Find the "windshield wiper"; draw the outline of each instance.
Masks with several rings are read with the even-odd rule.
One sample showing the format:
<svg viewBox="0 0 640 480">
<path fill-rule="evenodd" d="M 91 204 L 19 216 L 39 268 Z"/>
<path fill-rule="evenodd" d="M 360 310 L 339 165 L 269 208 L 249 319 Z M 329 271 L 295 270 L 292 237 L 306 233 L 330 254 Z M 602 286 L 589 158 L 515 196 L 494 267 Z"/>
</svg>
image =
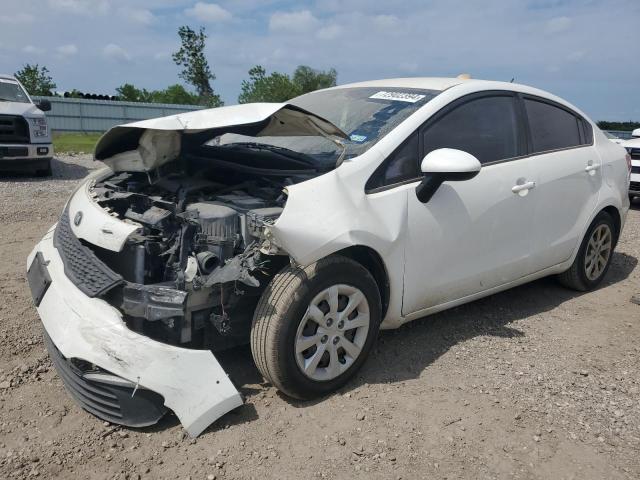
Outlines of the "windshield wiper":
<svg viewBox="0 0 640 480">
<path fill-rule="evenodd" d="M 312 157 L 306 154 L 283 147 L 273 145 L 254 142 L 235 142 L 221 145 L 215 145 L 216 147 L 237 148 L 242 148 L 259 150 L 273 152 L 288 158 L 289 159 L 296 161 L 305 166 L 309 166 L 316 167 L 315 163 Z"/>
</svg>

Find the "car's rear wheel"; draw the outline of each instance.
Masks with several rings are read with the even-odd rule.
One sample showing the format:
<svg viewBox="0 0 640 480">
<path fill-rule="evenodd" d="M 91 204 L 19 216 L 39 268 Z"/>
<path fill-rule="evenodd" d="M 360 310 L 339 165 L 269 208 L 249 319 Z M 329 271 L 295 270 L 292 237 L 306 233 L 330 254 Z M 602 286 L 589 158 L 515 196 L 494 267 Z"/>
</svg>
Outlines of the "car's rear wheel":
<svg viewBox="0 0 640 480">
<path fill-rule="evenodd" d="M 275 275 L 263 294 L 255 312 L 251 334 L 251 349 L 254 360 L 263 377 L 284 393 L 294 398 L 307 399 L 325 395 L 345 384 L 364 363 L 378 332 L 381 313 L 380 295 L 375 280 L 363 266 L 353 260 L 339 256 L 331 256 L 305 268 L 290 266 Z"/>
<path fill-rule="evenodd" d="M 617 239 L 615 226 L 612 218 L 607 212 L 600 212 L 592 222 L 582 242 L 577 255 L 571 267 L 565 272 L 558 276 L 559 281 L 565 286 L 580 291 L 587 291 L 596 288 L 605 276 L 610 266 Z"/>
</svg>

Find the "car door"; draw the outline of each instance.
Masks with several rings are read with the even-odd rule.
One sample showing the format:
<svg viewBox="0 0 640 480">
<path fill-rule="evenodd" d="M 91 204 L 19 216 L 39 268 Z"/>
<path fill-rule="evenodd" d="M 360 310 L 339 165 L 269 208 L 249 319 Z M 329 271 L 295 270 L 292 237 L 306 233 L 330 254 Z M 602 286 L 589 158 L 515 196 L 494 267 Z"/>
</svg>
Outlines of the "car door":
<svg viewBox="0 0 640 480">
<path fill-rule="evenodd" d="M 532 178 L 536 182 L 533 242 L 532 267 L 536 272 L 568 260 L 581 240 L 588 221 L 596 205 L 602 181 L 601 159 L 593 143 L 593 134 L 590 124 L 578 114 L 563 106 L 542 98 L 524 95 L 523 103 L 529 130 L 529 147 L 533 170 Z"/>
<path fill-rule="evenodd" d="M 530 272 L 534 186 L 530 180 L 532 172 L 530 158 L 521 158 L 526 148 L 526 139 L 522 126 L 522 111 L 513 92 L 484 92 L 459 99 L 428 121 L 419 132 L 421 157 L 438 148 L 454 148 L 473 154 L 482 164 L 481 172 L 472 180 L 443 183 L 427 203 L 420 202 L 413 191 L 408 194 L 403 314 L 408 315 L 516 280 Z"/>
</svg>

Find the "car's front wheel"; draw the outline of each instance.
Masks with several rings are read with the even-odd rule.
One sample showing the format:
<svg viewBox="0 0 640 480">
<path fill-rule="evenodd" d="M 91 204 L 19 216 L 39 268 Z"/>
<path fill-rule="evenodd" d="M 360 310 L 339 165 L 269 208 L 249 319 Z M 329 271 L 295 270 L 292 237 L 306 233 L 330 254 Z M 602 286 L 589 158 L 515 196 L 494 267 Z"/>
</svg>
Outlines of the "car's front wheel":
<svg viewBox="0 0 640 480">
<path fill-rule="evenodd" d="M 612 217 L 608 213 L 603 211 L 598 214 L 591 224 L 582 242 L 577 255 L 571 267 L 565 272 L 558 276 L 560 283 L 570 288 L 581 291 L 593 290 L 602 280 L 609 269 L 617 239 L 616 231 Z"/>
<path fill-rule="evenodd" d="M 289 396 L 301 399 L 309 399 L 330 393 L 346 383 L 363 364 L 377 335 L 381 314 L 381 302 L 378 287 L 371 274 L 360 264 L 348 258 L 336 255 L 319 261 L 305 268 L 290 266 L 275 275 L 262 296 L 255 312 L 251 333 L 251 348 L 254 361 L 265 379 Z"/>
</svg>

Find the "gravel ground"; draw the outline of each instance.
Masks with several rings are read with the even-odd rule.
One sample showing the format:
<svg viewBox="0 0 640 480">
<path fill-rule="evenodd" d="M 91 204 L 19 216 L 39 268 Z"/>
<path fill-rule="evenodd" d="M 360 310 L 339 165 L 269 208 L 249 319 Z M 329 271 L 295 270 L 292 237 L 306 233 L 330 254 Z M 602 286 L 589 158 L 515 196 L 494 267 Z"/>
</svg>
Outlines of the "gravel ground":
<svg viewBox="0 0 640 480">
<path fill-rule="evenodd" d="M 30 250 L 57 217 L 70 191 L 95 165 L 88 156 L 61 156 L 55 161 L 53 179 L 0 178 L 0 478 L 238 479 L 363 478 L 472 478 L 640 479 L 640 307 L 629 302 L 631 295 L 640 291 L 640 270 L 635 268 L 640 256 L 640 202 L 632 208 L 605 284 L 597 291 L 582 295 L 559 287 L 553 279 L 544 279 L 407 325 L 396 331 L 382 333 L 369 361 L 354 381 L 335 395 L 316 402 L 290 401 L 262 382 L 245 346 L 218 357 L 246 398 L 246 404 L 220 419 L 196 440 L 188 439 L 173 415 L 151 428 L 133 430 L 106 424 L 78 408 L 67 395 L 45 352 L 39 323 L 25 280 L 25 259 Z"/>
</svg>

